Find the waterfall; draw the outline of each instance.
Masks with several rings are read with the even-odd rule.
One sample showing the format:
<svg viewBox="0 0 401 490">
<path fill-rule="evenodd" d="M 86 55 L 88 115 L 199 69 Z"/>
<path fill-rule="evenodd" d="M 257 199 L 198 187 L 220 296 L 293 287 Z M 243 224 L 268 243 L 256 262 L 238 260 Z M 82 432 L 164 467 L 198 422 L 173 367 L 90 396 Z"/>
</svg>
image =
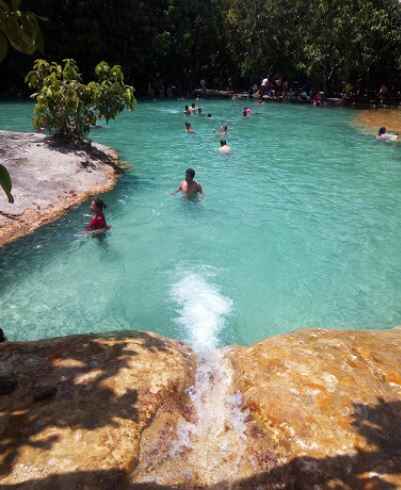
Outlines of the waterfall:
<svg viewBox="0 0 401 490">
<path fill-rule="evenodd" d="M 178 437 L 171 449 L 171 457 L 177 457 L 185 452 L 193 476 L 199 475 L 202 480 L 212 484 L 232 476 L 238 470 L 245 445 L 245 420 L 248 413 L 241 411 L 241 396 L 232 392 L 232 367 L 223 350 L 218 348 L 220 338 L 233 305 L 231 300 L 222 294 L 216 286 L 212 284 L 206 274 L 190 272 L 183 275 L 172 287 L 172 295 L 177 305 L 177 324 L 184 329 L 187 338 L 198 358 L 198 362 L 195 381 L 188 394 L 192 403 L 195 416 L 193 421 L 181 423 L 178 429 Z"/>
</svg>

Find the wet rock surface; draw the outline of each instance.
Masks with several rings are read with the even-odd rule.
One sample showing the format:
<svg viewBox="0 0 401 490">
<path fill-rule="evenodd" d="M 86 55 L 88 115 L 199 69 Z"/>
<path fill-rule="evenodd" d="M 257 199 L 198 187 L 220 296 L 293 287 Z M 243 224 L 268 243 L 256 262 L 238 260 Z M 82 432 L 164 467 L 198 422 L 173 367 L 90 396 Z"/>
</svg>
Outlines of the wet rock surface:
<svg viewBox="0 0 401 490">
<path fill-rule="evenodd" d="M 191 489 L 307 489 L 388 490 L 401 488 L 401 332 L 399 328 L 386 331 L 366 331 L 302 330 L 269 339 L 249 347 L 232 347 L 216 351 L 211 363 L 201 371 L 194 353 L 183 344 L 153 334 L 132 332 L 101 337 L 81 336 L 37 342 L 0 344 L 1 376 L 14 376 L 18 383 L 13 393 L 0 397 L 0 489 L 38 490 Z"/>
<path fill-rule="evenodd" d="M 79 148 L 71 146 L 59 146 L 42 134 L 0 131 L 0 162 L 6 166 L 12 178 L 14 203 L 10 204 L 0 191 L 0 246 L 30 233 L 39 227 L 57 219 L 70 209 L 86 200 L 93 195 L 111 190 L 117 182 L 118 174 L 118 155 L 110 148 L 94 143 L 90 146 Z"/>
</svg>

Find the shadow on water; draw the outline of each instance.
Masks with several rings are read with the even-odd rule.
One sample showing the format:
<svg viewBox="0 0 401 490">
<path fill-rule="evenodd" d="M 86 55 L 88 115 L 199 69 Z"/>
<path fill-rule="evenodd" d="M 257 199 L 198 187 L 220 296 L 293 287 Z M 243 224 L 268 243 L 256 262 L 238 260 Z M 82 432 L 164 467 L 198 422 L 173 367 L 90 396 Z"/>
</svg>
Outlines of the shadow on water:
<svg viewBox="0 0 401 490">
<path fill-rule="evenodd" d="M 114 489 L 125 490 L 163 490 L 207 488 L 209 490 L 239 490 L 256 489 L 260 490 L 279 489 L 299 490 L 345 488 L 355 490 L 394 490 L 400 488 L 396 483 L 391 483 L 391 476 L 401 477 L 401 401 L 387 402 L 379 398 L 376 405 L 354 404 L 354 410 L 352 424 L 358 434 L 364 437 L 371 448 L 369 451 L 359 450 L 352 454 L 344 454 L 323 458 L 301 457 L 295 458 L 286 464 L 269 469 L 250 478 L 230 482 L 224 482 L 208 487 L 198 487 L 187 484 L 174 486 L 159 485 L 155 483 L 129 483 L 129 477 L 125 472 L 118 469 L 107 471 L 77 472 L 51 476 L 42 480 L 33 480 L 13 485 L 0 485 L 3 490 L 29 490 L 33 489 L 44 490 L 83 488 L 87 489 L 110 490 Z M 118 410 L 118 401 L 110 403 L 111 412 Z M 109 415 L 105 414 L 105 419 L 95 423 L 108 423 Z"/>
<path fill-rule="evenodd" d="M 171 351 L 170 345 L 164 340 L 142 332 L 128 331 L 101 335 L 102 342 L 90 335 L 73 337 L 68 341 L 62 339 L 29 344 L 4 344 L 0 350 L 0 364 L 3 370 L 12 370 L 11 377 L 18 383 L 11 397 L 4 390 L 4 375 L 0 383 L 0 489 L 12 488 L 16 486 L 2 485 L 1 480 L 12 472 L 21 453 L 28 448 L 37 448 L 43 451 L 50 450 L 59 439 L 59 435 L 51 435 L 45 438 L 42 434 L 52 428 L 69 428 L 91 430 L 106 427 L 117 427 L 122 419 L 138 422 L 138 391 L 133 387 L 120 396 L 106 382 L 128 367 L 129 359 L 139 354 L 135 348 L 137 344 L 140 351 L 147 351 L 156 355 L 161 352 L 167 353 Z M 92 481 L 91 475 L 77 472 L 71 475 L 48 479 L 38 482 L 26 482 L 20 488 L 82 488 L 78 484 L 82 479 Z M 118 472 L 111 471 L 105 478 L 111 485 L 89 488 L 120 488 L 116 484 Z M 135 341 L 134 348 L 131 343 L 129 349 L 127 338 Z M 18 362 L 13 360 L 16 351 L 19 351 Z"/>
</svg>

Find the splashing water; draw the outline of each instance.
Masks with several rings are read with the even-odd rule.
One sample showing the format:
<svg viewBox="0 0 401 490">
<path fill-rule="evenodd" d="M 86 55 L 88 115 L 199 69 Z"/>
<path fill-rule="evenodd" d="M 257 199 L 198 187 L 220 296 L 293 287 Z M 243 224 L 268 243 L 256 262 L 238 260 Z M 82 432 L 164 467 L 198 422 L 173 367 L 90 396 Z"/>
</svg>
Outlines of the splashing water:
<svg viewBox="0 0 401 490">
<path fill-rule="evenodd" d="M 220 293 L 217 287 L 213 285 L 201 274 L 191 272 L 186 274 L 172 289 L 172 295 L 180 308 L 177 323 L 185 329 L 189 340 L 198 357 L 198 363 L 194 386 L 189 391 L 195 419 L 190 422 L 182 422 L 178 429 L 178 439 L 171 449 L 171 456 L 176 457 L 185 453 L 188 460 L 186 467 L 191 469 L 193 478 L 212 484 L 229 477 L 238 470 L 244 449 L 246 411 L 241 410 L 241 395 L 233 393 L 232 384 L 233 369 L 230 362 L 226 356 L 224 350 L 218 349 L 219 336 L 225 325 L 225 320 L 232 310 L 232 301 Z"/>
<path fill-rule="evenodd" d="M 172 288 L 172 295 L 179 307 L 179 316 L 176 322 L 186 330 L 186 335 L 193 348 L 196 353 L 205 355 L 207 352 L 215 350 L 219 341 L 219 332 L 223 329 L 225 317 L 231 312 L 232 306 L 232 301 L 228 298 L 220 294 L 217 288 L 209 283 L 203 276 L 197 273 L 190 272 L 185 274 Z"/>
</svg>

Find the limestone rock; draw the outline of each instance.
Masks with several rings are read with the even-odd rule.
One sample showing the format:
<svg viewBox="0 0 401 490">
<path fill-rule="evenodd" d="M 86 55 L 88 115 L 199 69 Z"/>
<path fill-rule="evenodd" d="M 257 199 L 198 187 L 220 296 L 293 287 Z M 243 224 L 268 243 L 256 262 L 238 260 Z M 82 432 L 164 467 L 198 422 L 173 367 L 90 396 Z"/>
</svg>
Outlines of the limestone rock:
<svg viewBox="0 0 401 490">
<path fill-rule="evenodd" d="M 210 375 L 210 392 L 199 392 L 201 405 L 211 410 L 215 398 L 218 417 L 201 418 L 194 411 L 195 354 L 183 344 L 151 334 L 130 332 L 102 337 L 80 336 L 37 342 L 0 344 L 0 376 L 13 376 L 17 381 L 15 392 L 0 397 L 0 490 L 171 490 L 175 489 L 242 490 L 392 490 L 401 488 L 401 332 L 399 328 L 386 331 L 368 331 L 302 330 L 269 339 L 250 347 L 229 347 L 214 356 L 231 372 L 228 380 Z M 240 437 L 235 437 L 229 414 L 225 414 L 222 395 L 233 399 L 242 417 Z M 202 423 L 202 430 L 195 433 L 196 447 L 176 445 L 180 427 Z M 205 420 L 211 421 L 210 438 Z"/>
<path fill-rule="evenodd" d="M 249 348 L 232 348 L 230 355 L 235 371 L 235 386 L 243 395 L 244 408 L 250 411 L 248 434 L 248 455 L 253 455 L 253 474 L 240 475 L 233 480 L 233 489 L 246 488 L 327 489 L 401 489 L 401 330 L 351 332 L 317 329 L 300 331 L 268 339 Z"/>
<path fill-rule="evenodd" d="M 5 244 L 30 233 L 41 226 L 56 220 L 73 207 L 85 201 L 91 196 L 111 190 L 118 180 L 119 163 L 117 152 L 105 146 L 94 142 L 90 147 L 80 148 L 57 145 L 43 134 L 0 131 L 0 158 L 7 168 L 12 178 L 14 203 L 10 204 L 2 193 L 0 200 L 0 247 Z M 82 166 L 82 160 L 87 163 Z"/>
<path fill-rule="evenodd" d="M 35 342 L 0 344 L 0 364 L 2 373 L 12 374 L 18 381 L 18 387 L 12 394 L 0 396 L 0 489 L 92 490 L 124 488 L 127 477 L 137 463 L 140 438 L 143 431 L 163 406 L 173 401 L 178 410 L 185 389 L 192 384 L 192 358 L 190 350 L 178 342 L 162 338 L 154 334 L 130 332 L 125 334 L 99 338 L 91 336 L 78 336 Z M 174 420 L 168 420 L 173 426 Z"/>
</svg>

